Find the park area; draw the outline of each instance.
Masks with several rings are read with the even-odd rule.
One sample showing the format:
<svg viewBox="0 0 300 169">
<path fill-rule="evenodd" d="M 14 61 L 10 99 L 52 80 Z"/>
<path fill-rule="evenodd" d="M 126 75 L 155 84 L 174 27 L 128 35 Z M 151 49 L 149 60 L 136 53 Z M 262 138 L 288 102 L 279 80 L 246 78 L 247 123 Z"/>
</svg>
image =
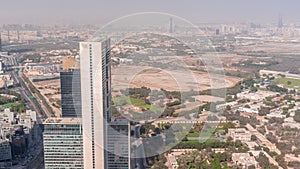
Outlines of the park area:
<svg viewBox="0 0 300 169">
<path fill-rule="evenodd" d="M 277 78 L 273 81 L 277 84 L 280 84 L 284 86 L 286 88 L 299 88 L 300 84 L 300 79 L 284 78 Z"/>
<path fill-rule="evenodd" d="M 114 104 L 118 106 L 122 106 L 126 107 L 127 106 L 132 106 L 130 105 L 134 106 L 144 109 L 154 111 L 158 111 L 162 109 L 163 108 L 158 105 L 155 105 L 147 104 L 144 102 L 146 101 L 140 98 L 136 98 L 124 96 L 120 97 L 117 97 L 113 98 L 113 100 Z"/>
</svg>

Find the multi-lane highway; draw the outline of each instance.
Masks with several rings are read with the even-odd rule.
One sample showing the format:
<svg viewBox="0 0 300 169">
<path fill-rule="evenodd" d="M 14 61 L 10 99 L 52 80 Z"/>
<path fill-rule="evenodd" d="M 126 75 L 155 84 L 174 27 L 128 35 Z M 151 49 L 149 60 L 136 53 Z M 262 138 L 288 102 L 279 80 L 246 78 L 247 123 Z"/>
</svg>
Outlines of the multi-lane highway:
<svg viewBox="0 0 300 169">
<path fill-rule="evenodd" d="M 23 98 L 29 103 L 29 108 L 36 111 L 38 114 L 40 118 L 38 118 L 39 121 L 37 122 L 42 123 L 43 119 L 44 119 L 49 116 L 49 113 L 46 112 L 38 101 L 37 99 L 30 97 L 33 96 L 33 95 L 29 89 L 29 87 L 24 80 L 22 75 L 22 70 L 16 71 L 12 70 L 14 71 L 11 71 L 11 75 L 15 83 L 15 86 L 17 86 L 18 90 L 22 97 Z M 10 56 L 6 57 L 8 58 L 11 65 L 12 66 L 17 66 L 18 64 L 16 60 L 15 56 Z"/>
<path fill-rule="evenodd" d="M 22 71 L 18 71 L 12 70 L 10 73 L 14 81 L 14 85 L 20 94 L 22 98 L 24 98 L 29 104 L 28 104 L 30 109 L 36 111 L 39 115 L 37 119 L 39 124 L 42 124 L 43 120 L 43 119 L 47 117 L 47 115 L 44 110 L 36 99 L 32 98 L 32 94 L 30 91 L 28 86 L 22 77 L 21 72 Z M 43 168 L 43 157 L 42 140 L 36 140 L 36 142 L 35 147 L 33 147 L 29 150 L 28 151 L 27 157 L 20 161 L 18 165 L 16 165 L 12 166 L 12 169 L 24 169 L 35 168 L 32 166 L 39 166 L 39 168 Z M 3 56 L 7 58 L 10 65 L 11 66 L 17 66 L 18 64 L 14 56 Z"/>
</svg>

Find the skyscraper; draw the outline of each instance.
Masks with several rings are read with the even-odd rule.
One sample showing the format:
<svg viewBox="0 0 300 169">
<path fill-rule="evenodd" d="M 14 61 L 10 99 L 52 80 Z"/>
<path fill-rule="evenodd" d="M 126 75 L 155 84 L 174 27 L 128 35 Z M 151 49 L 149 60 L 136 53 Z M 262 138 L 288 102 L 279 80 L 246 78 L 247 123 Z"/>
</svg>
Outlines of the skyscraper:
<svg viewBox="0 0 300 169">
<path fill-rule="evenodd" d="M 215 33 L 217 36 L 220 35 L 220 29 L 216 29 L 216 33 Z"/>
<path fill-rule="evenodd" d="M 107 141 L 107 130 L 108 124 L 111 120 L 111 89 L 110 50 L 110 39 L 100 42 L 84 42 L 80 43 L 80 60 L 81 82 L 82 117 L 83 133 L 84 166 L 88 169 L 107 169 L 107 153 L 106 149 Z"/>
<path fill-rule="evenodd" d="M 81 94 L 80 75 L 79 62 L 73 57 L 63 57 L 62 60 L 62 71 L 60 72 L 61 92 L 62 115 L 62 117 L 81 117 Z"/>
<path fill-rule="evenodd" d="M 282 16 L 283 15 L 279 14 L 278 21 L 278 28 L 282 28 L 283 26 L 283 21 Z"/>
<path fill-rule="evenodd" d="M 108 127 L 107 152 L 107 167 L 110 169 L 130 169 L 130 124 L 127 118 L 119 117 L 110 122 Z"/>
<path fill-rule="evenodd" d="M 79 118 L 48 118 L 44 123 L 44 132 L 43 136 L 44 144 L 44 153 L 45 169 L 50 169 L 54 168 L 61 169 L 66 168 L 79 169 L 83 169 L 83 145 L 82 130 L 81 123 Z"/>
<path fill-rule="evenodd" d="M 0 33 L 0 53 L 2 50 L 2 38 Z"/>
<path fill-rule="evenodd" d="M 10 43 L 10 30 L 8 29 L 7 31 L 7 35 L 8 43 Z"/>
<path fill-rule="evenodd" d="M 169 25 L 170 23 L 169 28 L 169 32 L 171 35 L 174 31 L 173 18 L 171 16 L 170 21 Z"/>
<path fill-rule="evenodd" d="M 61 90 L 61 97 L 62 113 L 62 117 L 81 117 L 82 112 L 81 111 L 81 94 L 80 75 L 80 69 L 78 68 L 71 68 L 67 71 L 64 71 L 60 72 Z"/>
</svg>

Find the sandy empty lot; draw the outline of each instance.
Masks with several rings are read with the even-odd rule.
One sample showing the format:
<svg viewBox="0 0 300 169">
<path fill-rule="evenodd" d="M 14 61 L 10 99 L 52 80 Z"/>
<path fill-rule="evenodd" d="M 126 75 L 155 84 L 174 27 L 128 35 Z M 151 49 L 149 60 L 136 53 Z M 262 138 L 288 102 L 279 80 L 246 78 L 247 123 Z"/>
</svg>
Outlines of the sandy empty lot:
<svg viewBox="0 0 300 169">
<path fill-rule="evenodd" d="M 299 43 L 295 43 L 277 42 L 266 42 L 266 43 L 249 46 L 242 46 L 238 48 L 237 52 L 254 51 L 263 51 L 269 53 L 278 53 L 285 54 L 290 53 L 295 54 L 295 53 L 299 54 L 300 52 L 300 45 Z"/>
<path fill-rule="evenodd" d="M 198 72 L 185 69 L 171 70 L 164 70 L 152 67 L 135 66 L 119 65 L 121 66 L 112 68 L 112 86 L 113 90 L 117 90 L 135 87 L 148 87 L 152 89 L 163 89 L 171 91 L 188 91 L 192 90 L 197 91 L 201 91 L 212 88 L 218 88 L 231 87 L 238 83 L 241 79 L 234 77 L 227 77 L 219 75 L 210 75 L 204 72 Z"/>
<path fill-rule="evenodd" d="M 37 82 L 32 83 L 37 87 L 41 94 L 45 97 L 48 102 L 49 106 L 51 106 L 55 112 L 55 113 L 57 116 L 61 114 L 61 110 L 51 104 L 55 104 L 56 106 L 60 106 L 56 104 L 56 102 L 61 100 L 61 96 L 58 92 L 60 91 L 60 80 L 58 79 L 54 79 L 56 80 L 49 80 Z"/>
</svg>

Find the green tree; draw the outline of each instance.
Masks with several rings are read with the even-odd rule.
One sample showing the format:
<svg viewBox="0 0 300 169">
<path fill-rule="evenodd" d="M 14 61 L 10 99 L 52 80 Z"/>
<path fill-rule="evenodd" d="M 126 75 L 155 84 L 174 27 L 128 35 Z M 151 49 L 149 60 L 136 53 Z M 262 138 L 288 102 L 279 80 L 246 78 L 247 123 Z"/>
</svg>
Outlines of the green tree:
<svg viewBox="0 0 300 169">
<path fill-rule="evenodd" d="M 294 119 L 296 122 L 300 122 L 300 110 L 297 110 L 295 113 Z"/>
<path fill-rule="evenodd" d="M 251 135 L 251 141 L 257 141 L 257 137 L 255 135 Z"/>
<path fill-rule="evenodd" d="M 268 157 L 267 158 L 265 154 L 261 152 L 259 155 L 259 157 L 257 159 L 258 162 L 261 167 L 264 168 L 264 169 L 269 167 L 270 165 L 270 163 Z"/>
</svg>

